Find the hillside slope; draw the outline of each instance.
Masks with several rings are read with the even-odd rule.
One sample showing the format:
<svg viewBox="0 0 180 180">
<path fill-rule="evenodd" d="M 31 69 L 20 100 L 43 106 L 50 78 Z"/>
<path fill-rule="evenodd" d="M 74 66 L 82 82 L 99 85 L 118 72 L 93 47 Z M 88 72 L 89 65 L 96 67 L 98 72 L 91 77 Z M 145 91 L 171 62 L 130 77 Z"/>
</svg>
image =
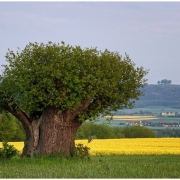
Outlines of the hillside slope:
<svg viewBox="0 0 180 180">
<path fill-rule="evenodd" d="M 147 85 L 141 90 L 144 92 L 144 96 L 142 96 L 141 95 L 140 100 L 136 101 L 136 103 L 135 107 L 139 107 L 154 106 L 165 106 L 175 108 L 180 108 L 180 85 L 176 85 L 168 84 L 167 85 L 161 84 L 160 85 L 150 84 L 151 85 Z"/>
</svg>

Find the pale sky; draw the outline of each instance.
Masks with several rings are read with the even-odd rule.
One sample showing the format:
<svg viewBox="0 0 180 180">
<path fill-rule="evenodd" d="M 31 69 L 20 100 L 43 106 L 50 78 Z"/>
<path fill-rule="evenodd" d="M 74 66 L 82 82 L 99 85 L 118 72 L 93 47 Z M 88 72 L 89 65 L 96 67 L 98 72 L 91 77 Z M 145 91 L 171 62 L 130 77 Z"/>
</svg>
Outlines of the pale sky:
<svg viewBox="0 0 180 180">
<path fill-rule="evenodd" d="M 7 64 L 4 57 L 9 47 L 12 50 L 16 51 L 18 46 L 21 50 L 30 42 L 46 43 L 50 41 L 57 43 L 63 41 L 67 44 L 73 45 L 79 45 L 83 48 L 88 47 L 96 47 L 100 50 L 107 49 L 111 51 L 117 51 L 124 57 L 126 52 L 130 56 L 131 60 L 138 66 L 142 66 L 146 69 L 150 70 L 148 75 L 146 76 L 149 84 L 157 84 L 157 81 L 164 79 L 172 80 L 172 84 L 180 84 L 180 2 L 105 2 L 92 2 L 94 1 L 84 2 L 81 1 L 73 2 L 9 2 L 0 2 L 0 64 Z"/>
</svg>

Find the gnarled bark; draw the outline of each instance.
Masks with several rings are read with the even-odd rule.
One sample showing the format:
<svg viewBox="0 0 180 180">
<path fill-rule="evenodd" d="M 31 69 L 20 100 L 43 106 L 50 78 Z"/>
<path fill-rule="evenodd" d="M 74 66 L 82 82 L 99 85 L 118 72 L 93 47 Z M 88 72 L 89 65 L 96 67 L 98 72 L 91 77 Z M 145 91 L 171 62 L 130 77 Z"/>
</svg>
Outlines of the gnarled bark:
<svg viewBox="0 0 180 180">
<path fill-rule="evenodd" d="M 32 157 L 38 155 L 39 153 L 38 149 L 39 137 L 39 130 L 41 119 L 41 118 L 39 119 L 35 119 L 30 123 L 28 127 L 25 131 L 26 135 L 26 139 L 24 143 L 24 147 L 23 149 L 22 156 L 28 156 Z"/>
<path fill-rule="evenodd" d="M 73 111 L 67 110 L 63 112 L 59 113 L 58 109 L 54 107 L 49 107 L 44 110 L 39 120 L 35 114 L 30 117 L 27 116 L 23 111 L 14 109 L 8 106 L 7 110 L 13 114 L 17 118 L 20 120 L 23 126 L 26 136 L 24 143 L 24 147 L 22 153 L 22 157 L 26 157 L 28 156 L 32 157 L 41 154 L 54 154 L 61 153 L 67 156 L 70 156 L 75 147 L 75 137 L 77 130 L 82 123 L 78 119 L 78 114 L 88 107 L 91 101 L 87 100 L 82 102 L 82 103 L 77 109 Z"/>
<path fill-rule="evenodd" d="M 39 153 L 42 154 L 56 154 L 60 152 L 65 155 L 67 156 L 71 155 L 72 152 L 75 147 L 75 143 L 74 141 L 77 130 L 81 124 L 81 122 L 76 118 L 74 118 L 73 114 L 67 112 L 62 113 L 58 113 L 58 110 L 54 108 L 49 108 L 43 113 L 42 118 L 42 122 L 40 126 L 40 136 L 38 148 L 39 148 Z"/>
<path fill-rule="evenodd" d="M 37 154 L 37 149 L 39 138 L 39 128 L 41 119 L 37 119 L 35 115 L 31 117 L 28 117 L 23 111 L 19 110 L 18 110 L 14 107 L 7 104 L 9 103 L 5 103 L 5 107 L 4 108 L 8 111 L 18 119 L 19 119 L 23 126 L 25 132 L 26 138 L 24 142 L 24 147 L 22 151 L 22 155 L 20 156 L 25 157 L 29 156 L 31 157 Z"/>
<path fill-rule="evenodd" d="M 30 119 L 25 118 L 21 113 L 17 113 L 17 111 L 14 115 L 19 119 L 21 119 L 25 132 L 26 136 L 26 138 L 24 142 L 24 147 L 22 153 L 22 157 L 31 157 L 35 156 L 39 154 L 53 154 L 62 153 L 63 155 L 70 156 L 75 147 L 75 143 L 74 141 L 77 130 L 82 123 L 78 121 L 77 114 L 73 112 L 68 111 L 60 113 L 57 112 L 59 111 L 55 108 L 51 107 L 52 108 L 47 108 L 39 119 L 34 118 Z"/>
</svg>

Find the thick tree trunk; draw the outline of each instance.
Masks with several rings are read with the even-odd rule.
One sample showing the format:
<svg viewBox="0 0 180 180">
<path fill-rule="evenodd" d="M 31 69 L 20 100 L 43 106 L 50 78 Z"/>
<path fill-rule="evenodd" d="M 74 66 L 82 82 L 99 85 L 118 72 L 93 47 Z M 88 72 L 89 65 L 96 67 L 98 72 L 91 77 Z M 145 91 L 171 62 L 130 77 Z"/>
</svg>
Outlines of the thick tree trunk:
<svg viewBox="0 0 180 180">
<path fill-rule="evenodd" d="M 86 109 L 90 102 L 89 100 L 83 102 L 75 111 L 71 111 L 67 110 L 64 112 L 59 113 L 57 109 L 52 107 L 45 109 L 39 119 L 34 118 L 37 116 L 28 117 L 23 111 L 18 111 L 10 107 L 7 107 L 7 110 L 13 114 L 17 118 L 21 121 L 26 134 L 26 138 L 24 142 L 24 147 L 22 153 L 22 157 L 31 157 L 35 156 L 39 154 L 54 154 L 61 153 L 67 156 L 70 156 L 75 147 L 75 137 L 77 130 L 82 123 L 78 119 L 78 113 Z"/>
<path fill-rule="evenodd" d="M 53 154 L 62 153 L 63 155 L 70 156 L 75 147 L 75 143 L 74 141 L 77 130 L 81 124 L 71 113 L 58 113 L 58 111 L 54 108 L 49 108 L 43 113 L 42 118 L 42 122 L 40 126 L 40 137 L 39 141 L 38 148 L 40 154 Z"/>
<path fill-rule="evenodd" d="M 35 119 L 34 117 L 30 118 L 22 111 L 20 110 L 16 110 L 13 106 L 9 106 L 8 103 L 5 108 L 8 111 L 18 119 L 19 119 L 23 126 L 25 132 L 26 138 L 24 142 L 24 147 L 22 151 L 22 155 L 20 156 L 25 157 L 29 156 L 31 157 L 35 155 L 36 152 L 37 154 L 37 148 L 39 137 L 39 131 L 40 119 Z"/>
<path fill-rule="evenodd" d="M 30 123 L 29 124 L 29 125 L 24 127 L 25 133 L 26 134 L 26 138 L 24 142 L 24 147 L 22 153 L 22 157 L 26 157 L 28 156 L 32 157 L 38 154 L 39 153 L 38 150 L 39 136 L 39 132 L 40 120 L 42 119 L 35 119 Z"/>
<path fill-rule="evenodd" d="M 26 136 L 26 138 L 24 142 L 24 147 L 22 151 L 22 155 L 20 156 L 25 157 L 32 157 L 33 155 L 32 147 L 33 145 L 33 138 L 32 131 L 32 127 L 30 124 L 28 127 L 24 128 Z"/>
<path fill-rule="evenodd" d="M 72 153 L 75 147 L 75 137 L 77 130 L 82 123 L 78 121 L 77 117 L 72 113 L 68 112 L 69 111 L 62 113 L 58 113 L 58 110 L 54 108 L 47 108 L 43 113 L 40 119 L 36 119 L 32 121 L 29 125 L 30 126 L 24 126 L 24 127 L 26 134 L 26 139 L 24 143 L 24 148 L 22 153 L 22 157 L 26 157 L 28 156 L 32 157 L 37 155 L 40 154 L 55 154 L 62 153 L 63 155 L 70 156 Z"/>
<path fill-rule="evenodd" d="M 58 111 L 58 109 L 54 107 L 50 107 L 46 108 L 43 112 L 39 111 L 33 111 L 29 116 L 24 112 L 18 108 L 17 108 L 16 104 L 10 105 L 11 101 L 4 101 L 4 108 L 8 111 L 18 119 L 19 119 L 23 126 L 26 136 L 24 143 L 24 147 L 22 153 L 22 157 L 26 157 L 28 156 L 32 157 L 41 154 L 54 154 L 61 153 L 67 156 L 70 156 L 75 147 L 75 137 L 77 130 L 82 123 L 78 119 L 78 115 L 88 107 L 91 101 L 92 100 L 83 100 L 79 106 L 75 110 L 71 111 L 67 109 L 66 111 L 62 112 Z"/>
</svg>

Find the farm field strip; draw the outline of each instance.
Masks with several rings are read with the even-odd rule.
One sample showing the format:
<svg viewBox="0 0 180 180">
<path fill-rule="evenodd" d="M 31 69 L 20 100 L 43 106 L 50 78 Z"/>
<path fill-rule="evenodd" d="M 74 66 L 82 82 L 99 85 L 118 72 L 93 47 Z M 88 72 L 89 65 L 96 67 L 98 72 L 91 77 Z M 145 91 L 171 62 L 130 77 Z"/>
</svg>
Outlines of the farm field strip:
<svg viewBox="0 0 180 180">
<path fill-rule="evenodd" d="M 89 144 L 87 140 L 75 140 L 75 143 L 78 144 L 80 143 L 90 148 L 90 155 L 123 155 L 121 154 L 128 155 L 158 155 L 175 154 L 180 155 L 180 138 L 134 138 L 130 139 L 95 139 L 90 142 Z M 24 143 L 22 142 L 10 142 L 8 143 L 14 145 L 21 153 Z M 0 147 L 2 147 L 2 143 L 0 143 Z"/>
<path fill-rule="evenodd" d="M 154 116 L 129 116 L 123 115 L 121 116 L 113 116 L 113 120 L 140 120 L 138 121 L 143 120 L 151 120 L 160 119 L 158 117 Z M 111 116 L 105 116 L 105 118 L 109 117 Z"/>
</svg>

